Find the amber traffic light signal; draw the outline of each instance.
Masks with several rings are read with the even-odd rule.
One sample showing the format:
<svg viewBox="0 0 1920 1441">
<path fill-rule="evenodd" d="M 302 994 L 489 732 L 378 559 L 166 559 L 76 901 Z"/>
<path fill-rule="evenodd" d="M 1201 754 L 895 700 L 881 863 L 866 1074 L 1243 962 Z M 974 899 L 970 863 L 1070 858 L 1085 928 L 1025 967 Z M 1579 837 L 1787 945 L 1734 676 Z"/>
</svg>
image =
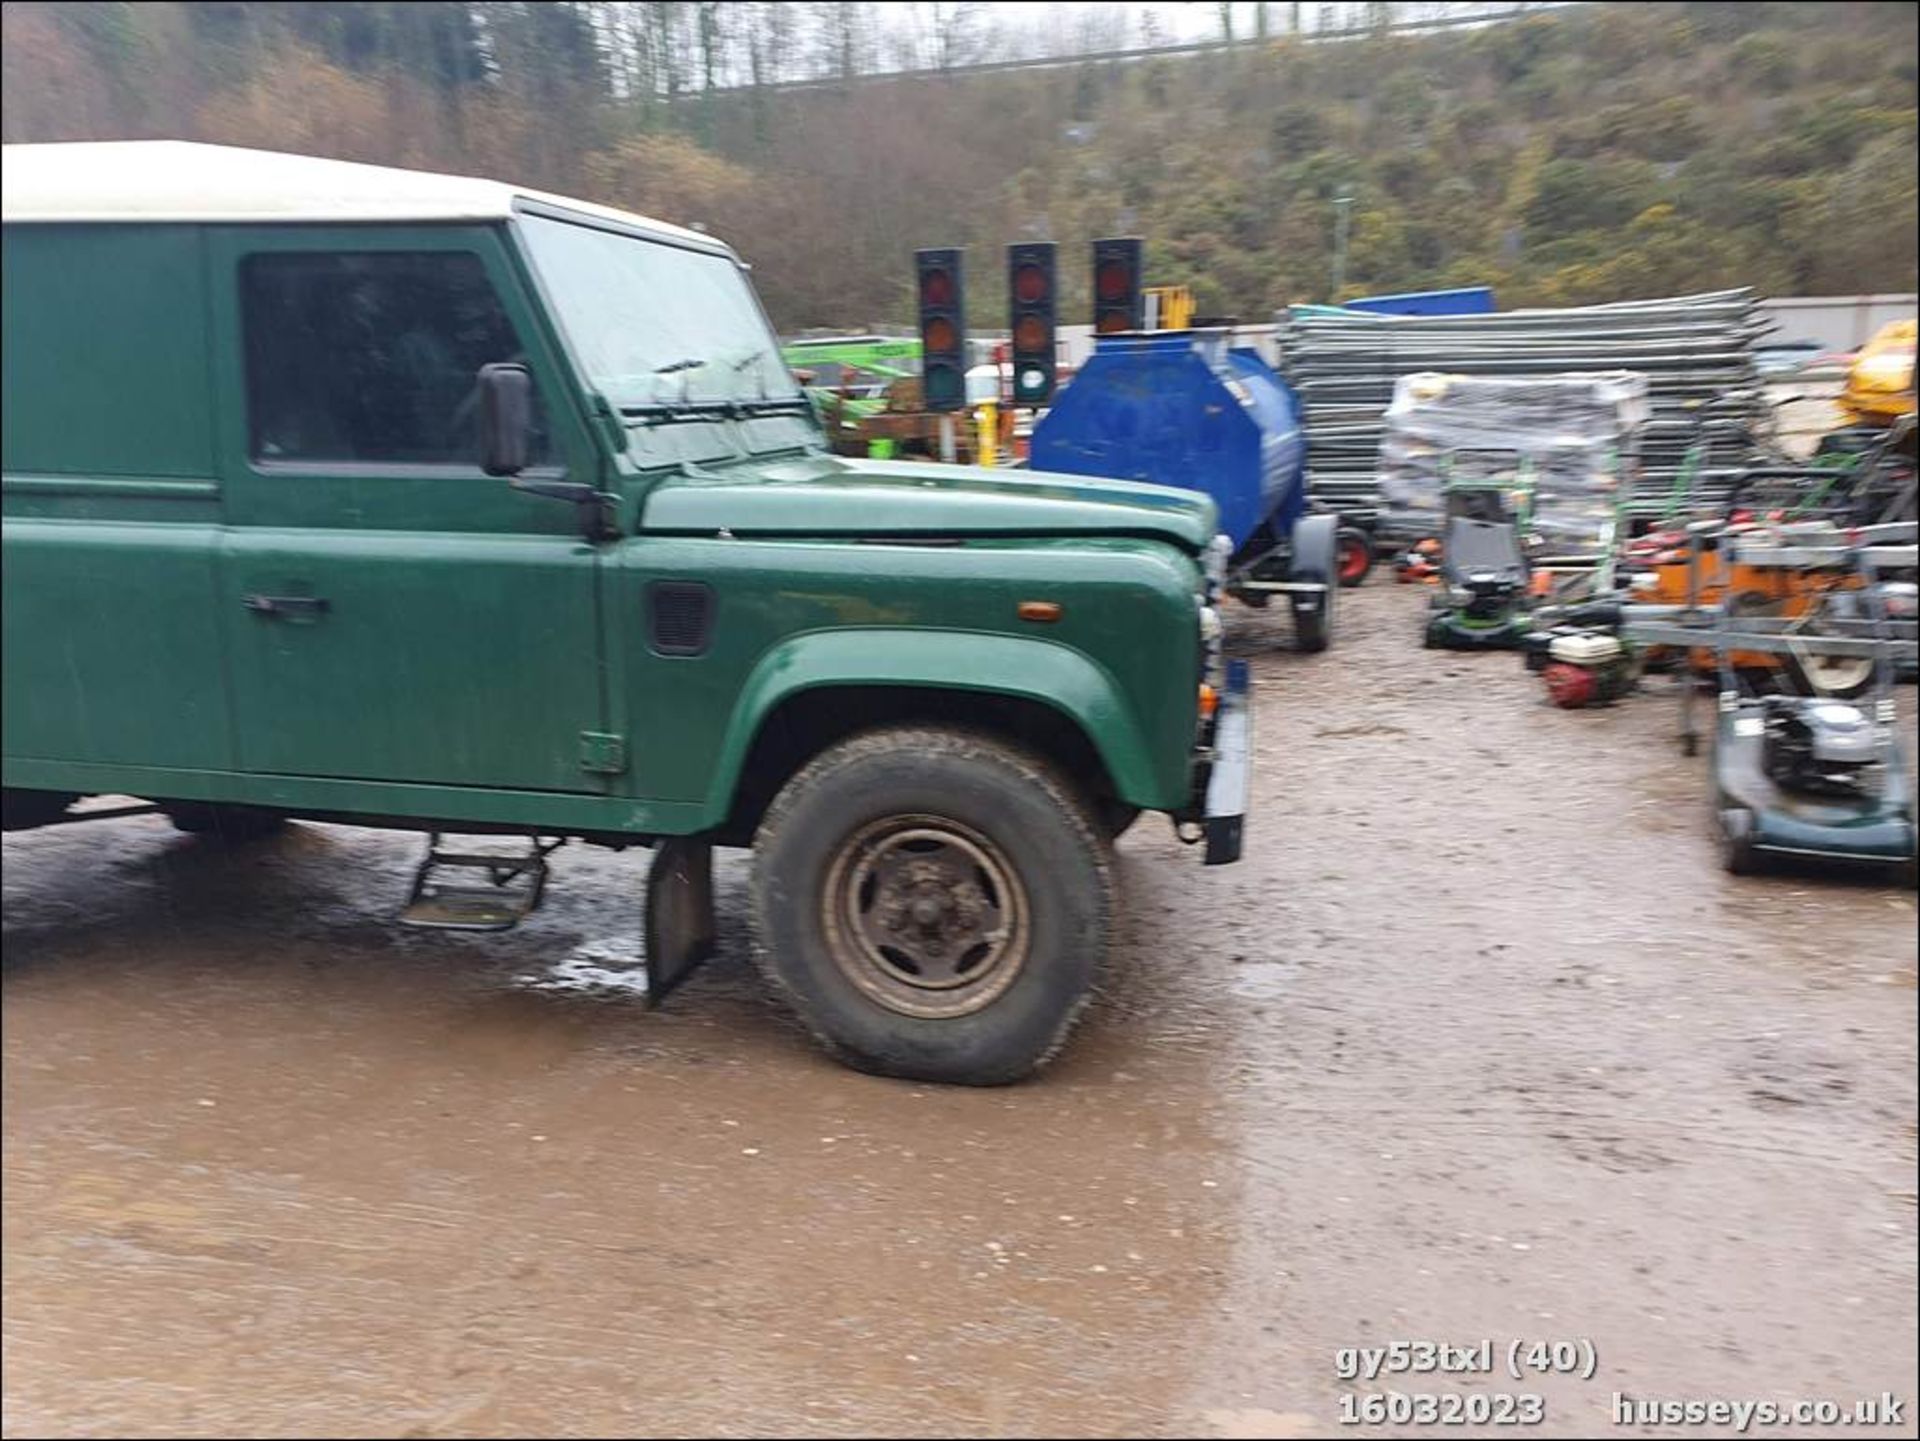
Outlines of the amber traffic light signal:
<svg viewBox="0 0 1920 1441">
<path fill-rule="evenodd" d="M 922 360 L 923 403 L 929 411 L 961 410 L 965 403 L 965 343 L 962 250 L 956 247 L 915 251 L 916 277 Z"/>
<path fill-rule="evenodd" d="M 1110 238 L 1093 241 L 1093 267 L 1094 331 L 1101 334 L 1138 330 L 1144 327 L 1142 276 L 1143 242 L 1137 238 Z"/>
</svg>

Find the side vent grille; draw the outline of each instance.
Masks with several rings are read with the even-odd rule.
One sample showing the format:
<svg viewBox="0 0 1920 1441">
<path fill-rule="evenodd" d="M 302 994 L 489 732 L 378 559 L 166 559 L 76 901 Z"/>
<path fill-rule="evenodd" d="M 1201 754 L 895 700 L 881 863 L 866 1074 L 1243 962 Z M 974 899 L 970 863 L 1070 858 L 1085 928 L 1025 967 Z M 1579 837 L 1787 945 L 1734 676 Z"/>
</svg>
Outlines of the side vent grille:
<svg viewBox="0 0 1920 1441">
<path fill-rule="evenodd" d="M 714 592 L 707 584 L 696 582 L 662 581 L 649 585 L 650 627 L 650 646 L 655 653 L 664 656 L 695 656 L 705 653 L 711 642 L 715 604 Z"/>
</svg>

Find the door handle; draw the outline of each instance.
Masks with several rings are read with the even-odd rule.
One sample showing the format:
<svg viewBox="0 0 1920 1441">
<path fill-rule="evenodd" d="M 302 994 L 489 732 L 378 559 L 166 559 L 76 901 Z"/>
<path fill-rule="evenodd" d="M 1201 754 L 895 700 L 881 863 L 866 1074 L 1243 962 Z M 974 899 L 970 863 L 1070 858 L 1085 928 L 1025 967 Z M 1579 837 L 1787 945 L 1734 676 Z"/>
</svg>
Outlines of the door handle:
<svg viewBox="0 0 1920 1441">
<path fill-rule="evenodd" d="M 324 598 L 304 596 L 277 596 L 258 594 L 247 594 L 242 597 L 243 607 L 252 612 L 270 617 L 299 618 L 312 618 L 330 612 L 330 601 Z"/>
</svg>

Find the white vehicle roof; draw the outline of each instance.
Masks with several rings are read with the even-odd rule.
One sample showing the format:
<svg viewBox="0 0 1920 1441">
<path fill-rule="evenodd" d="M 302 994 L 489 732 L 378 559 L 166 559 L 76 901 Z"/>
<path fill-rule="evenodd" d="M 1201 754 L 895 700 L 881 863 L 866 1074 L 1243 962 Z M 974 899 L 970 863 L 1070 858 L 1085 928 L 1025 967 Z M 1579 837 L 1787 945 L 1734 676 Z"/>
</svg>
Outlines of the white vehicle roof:
<svg viewBox="0 0 1920 1441">
<path fill-rule="evenodd" d="M 508 218 L 528 201 L 650 232 L 678 242 L 724 251 L 728 248 L 712 236 L 616 209 L 492 181 L 243 148 L 162 140 L 151 141 L 8 144 L 0 152 L 0 212 L 7 222 L 159 223 L 272 223 L 496 221 Z"/>
</svg>

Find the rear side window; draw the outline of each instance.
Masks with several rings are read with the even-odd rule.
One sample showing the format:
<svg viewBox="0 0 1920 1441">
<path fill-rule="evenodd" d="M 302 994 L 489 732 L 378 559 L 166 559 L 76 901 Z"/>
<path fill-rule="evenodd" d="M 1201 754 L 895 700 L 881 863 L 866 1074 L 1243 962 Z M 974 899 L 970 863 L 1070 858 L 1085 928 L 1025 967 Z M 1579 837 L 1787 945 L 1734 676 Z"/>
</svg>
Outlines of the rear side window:
<svg viewBox="0 0 1920 1441">
<path fill-rule="evenodd" d="M 526 359 L 479 257 L 467 253 L 262 253 L 245 258 L 240 275 L 247 361 L 251 455 L 262 461 L 477 465 L 479 452 L 477 371 L 485 364 Z M 536 395 L 533 459 L 542 464 L 550 455 L 544 411 Z"/>
</svg>

